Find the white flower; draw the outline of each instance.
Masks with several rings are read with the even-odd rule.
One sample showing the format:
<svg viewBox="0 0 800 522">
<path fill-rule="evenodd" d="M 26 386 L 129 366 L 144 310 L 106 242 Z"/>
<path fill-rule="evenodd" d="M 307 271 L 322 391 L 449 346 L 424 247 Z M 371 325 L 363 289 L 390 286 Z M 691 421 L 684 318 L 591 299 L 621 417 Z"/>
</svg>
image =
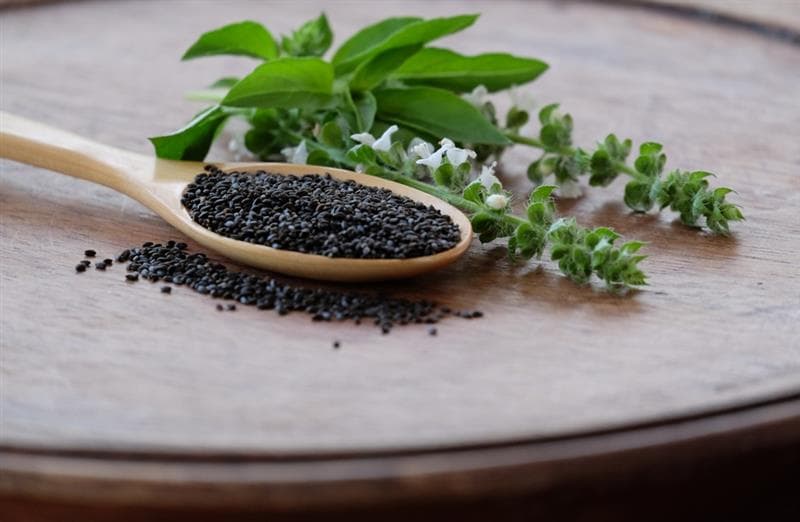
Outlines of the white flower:
<svg viewBox="0 0 800 522">
<path fill-rule="evenodd" d="M 448 160 L 452 165 L 456 167 L 468 161 L 469 158 L 476 158 L 476 152 L 468 149 L 461 149 L 453 147 L 453 148 L 446 149 L 446 156 Z"/>
<path fill-rule="evenodd" d="M 482 108 L 485 103 L 488 92 L 487 88 L 482 84 L 475 87 L 470 93 L 462 95 L 462 98 L 467 101 L 474 106 L 478 108 Z"/>
<path fill-rule="evenodd" d="M 359 173 L 363 173 L 365 172 L 365 168 L 364 165 L 359 163 L 360 164 L 356 164 L 355 168 L 355 172 Z"/>
<path fill-rule="evenodd" d="M 380 151 L 388 151 L 391 146 L 391 137 L 398 129 L 398 125 L 391 125 L 377 140 L 374 136 L 367 132 L 354 134 L 349 137 L 357 142 L 366 145 L 371 146 L 373 150 Z"/>
<path fill-rule="evenodd" d="M 439 143 L 441 147 L 441 149 L 446 150 L 450 149 L 455 148 L 455 146 L 454 142 L 450 139 L 445 137 L 446 138 L 442 138 Z"/>
<path fill-rule="evenodd" d="M 509 95 L 513 106 L 521 110 L 532 112 L 536 106 L 535 100 L 529 91 L 521 89 L 517 86 L 512 86 L 509 90 Z"/>
<path fill-rule="evenodd" d="M 579 184 L 572 180 L 567 180 L 560 185 L 558 189 L 559 196 L 563 198 L 572 199 L 580 197 L 582 194 L 582 190 Z"/>
<path fill-rule="evenodd" d="M 307 146 L 304 139 L 297 147 L 288 147 L 281 150 L 281 152 L 289 163 L 298 164 L 306 164 L 308 156 Z"/>
<path fill-rule="evenodd" d="M 372 146 L 376 141 L 374 137 L 369 133 L 360 133 L 351 135 L 350 138 L 357 142 L 365 145 Z"/>
<path fill-rule="evenodd" d="M 446 149 L 440 148 L 426 157 L 425 158 L 421 158 L 416 161 L 416 164 L 426 166 L 432 172 L 436 171 L 442 163 L 442 157 Z"/>
<path fill-rule="evenodd" d="M 381 137 L 374 141 L 372 145 L 373 150 L 378 151 L 389 151 L 391 146 L 391 135 L 398 131 L 398 125 L 392 125 L 383 133 Z"/>
<path fill-rule="evenodd" d="M 508 204 L 508 199 L 506 195 L 500 194 L 492 194 L 486 198 L 486 205 L 493 209 L 497 210 L 501 210 L 505 208 Z"/>
<path fill-rule="evenodd" d="M 476 180 L 483 185 L 487 190 L 491 190 L 495 184 L 502 186 L 501 182 L 494 174 L 495 168 L 497 163 L 496 161 L 487 166 L 486 165 L 482 166 L 481 174 Z"/>
<path fill-rule="evenodd" d="M 410 142 L 408 148 L 408 152 L 409 156 L 415 156 L 418 158 L 426 158 L 430 156 L 434 151 L 433 145 L 415 136 Z"/>
</svg>

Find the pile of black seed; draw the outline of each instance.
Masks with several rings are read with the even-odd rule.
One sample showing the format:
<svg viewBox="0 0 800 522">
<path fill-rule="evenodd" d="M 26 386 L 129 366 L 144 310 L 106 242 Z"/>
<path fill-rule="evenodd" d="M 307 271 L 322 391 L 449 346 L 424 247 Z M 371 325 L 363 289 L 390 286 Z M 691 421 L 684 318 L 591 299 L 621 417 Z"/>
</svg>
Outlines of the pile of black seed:
<svg viewBox="0 0 800 522">
<path fill-rule="evenodd" d="M 219 234 L 231 238 L 274 248 L 334 257 L 385 259 L 408 258 L 431 255 L 453 248 L 460 239 L 459 227 L 448 217 L 436 209 L 395 194 L 388 190 L 333 179 L 329 175 L 281 176 L 260 171 L 254 174 L 242 173 L 224 173 L 215 167 L 207 165 L 205 174 L 199 174 L 183 193 L 182 202 L 195 222 Z"/>
<path fill-rule="evenodd" d="M 265 276 L 232 271 L 201 253 L 188 253 L 186 243 L 170 241 L 163 245 L 147 242 L 138 248 L 126 249 L 115 258 L 118 263 L 128 263 L 126 280 L 132 283 L 141 279 L 188 287 L 197 292 L 217 298 L 233 300 L 241 304 L 255 306 L 260 309 L 277 311 L 280 316 L 297 310 L 310 314 L 315 321 L 370 320 L 387 334 L 394 326 L 415 323 L 434 324 L 448 315 L 472 319 L 483 316 L 480 311 L 454 311 L 446 307 L 440 307 L 428 300 L 410 300 L 374 294 L 348 292 L 296 286 Z M 224 306 L 217 304 L 217 310 L 236 310 L 235 303 Z M 75 267 L 78 272 L 84 272 L 87 266 L 83 261 Z M 161 286 L 162 293 L 170 293 L 172 286 Z M 437 335 L 437 330 L 430 326 L 429 335 Z"/>
</svg>

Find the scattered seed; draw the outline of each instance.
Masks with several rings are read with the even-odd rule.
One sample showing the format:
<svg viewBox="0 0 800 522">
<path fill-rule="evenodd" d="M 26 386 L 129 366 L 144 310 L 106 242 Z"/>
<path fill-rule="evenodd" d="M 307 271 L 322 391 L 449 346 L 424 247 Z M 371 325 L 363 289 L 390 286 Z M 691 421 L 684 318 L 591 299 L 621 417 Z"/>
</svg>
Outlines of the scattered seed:
<svg viewBox="0 0 800 522">
<path fill-rule="evenodd" d="M 337 340 L 333 342 L 333 347 L 334 349 L 338 349 L 342 346 L 341 345 L 340 341 Z"/>
<path fill-rule="evenodd" d="M 480 311 L 473 311 L 471 315 L 472 318 L 478 318 L 483 317 L 483 313 Z"/>
<path fill-rule="evenodd" d="M 84 265 L 85 267 L 89 267 L 91 265 L 91 261 L 87 260 L 83 260 L 79 262 L 81 263 L 80 264 Z"/>
<path fill-rule="evenodd" d="M 84 251 L 84 255 L 87 257 L 95 257 L 96 255 L 96 251 L 91 249 L 88 249 Z"/>
<path fill-rule="evenodd" d="M 85 272 L 86 270 L 86 265 L 82 264 L 84 263 L 80 263 L 76 265 L 75 270 L 78 272 Z"/>
<path fill-rule="evenodd" d="M 130 251 L 126 249 L 122 252 L 116 258 L 117 262 L 127 262 L 129 259 L 130 255 Z"/>
<path fill-rule="evenodd" d="M 428 330 L 429 335 L 432 336 L 436 336 L 438 332 L 437 328 L 433 327 L 430 327 Z"/>
<path fill-rule="evenodd" d="M 112 266 L 113 264 L 113 259 L 109 258 L 107 258 L 103 260 L 103 264 L 104 263 L 108 266 Z"/>
<path fill-rule="evenodd" d="M 229 270 L 223 265 L 207 258 L 206 254 L 189 252 L 179 243 L 174 243 L 170 246 L 149 242 L 138 248 L 132 248 L 122 252 L 118 257 L 128 258 L 126 280 L 130 282 L 146 279 L 153 282 L 161 280 L 184 285 L 199 293 L 267 310 L 274 310 L 281 316 L 293 311 L 307 312 L 316 321 L 333 321 L 352 320 L 359 325 L 365 318 L 373 321 L 387 335 L 396 324 L 436 323 L 448 315 L 432 301 L 395 298 L 379 294 L 362 293 L 301 286 L 285 283 L 266 275 L 257 275 Z M 216 304 L 217 311 L 236 310 L 236 304 L 231 303 L 226 305 Z M 473 317 L 475 312 L 464 312 L 454 314 L 467 318 Z M 96 268 L 103 271 L 106 267 L 105 262 L 96 262 Z M 161 286 L 161 292 L 171 293 L 171 286 Z M 81 271 L 79 266 L 87 268 L 82 261 L 75 269 Z M 435 328 L 429 328 L 429 333 L 436 336 Z"/>
<path fill-rule="evenodd" d="M 450 218 L 431 206 L 427 206 L 387 190 L 334 179 L 328 175 L 282 176 L 261 171 L 253 174 L 235 172 L 225 173 L 212 166 L 206 166 L 207 174 L 199 174 L 185 191 L 181 201 L 194 220 L 202 226 L 227 237 L 274 248 L 334 257 L 363 258 L 408 258 L 430 255 L 452 248 L 460 239 L 459 228 Z"/>
</svg>

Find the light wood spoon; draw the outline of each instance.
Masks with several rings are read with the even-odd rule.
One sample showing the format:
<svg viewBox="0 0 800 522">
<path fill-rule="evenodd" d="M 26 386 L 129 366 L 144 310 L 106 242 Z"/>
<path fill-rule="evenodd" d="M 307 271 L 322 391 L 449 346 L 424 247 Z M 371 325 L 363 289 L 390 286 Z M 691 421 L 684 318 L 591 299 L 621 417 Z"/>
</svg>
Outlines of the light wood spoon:
<svg viewBox="0 0 800 522">
<path fill-rule="evenodd" d="M 229 163 L 215 164 L 222 170 L 252 172 L 261 170 L 280 175 L 329 174 L 336 179 L 353 180 L 361 184 L 388 189 L 395 193 L 434 207 L 450 217 L 460 227 L 461 239 L 455 247 L 434 255 L 405 259 L 364 259 L 336 258 L 277 249 L 223 237 L 195 223 L 181 203 L 181 196 L 187 184 L 203 171 L 204 163 L 156 159 L 94 142 L 85 138 L 4 112 L 0 112 L 0 157 L 44 168 L 104 185 L 129 196 L 152 210 L 177 229 L 200 244 L 236 261 L 277 272 L 314 279 L 351 282 L 406 278 L 438 269 L 453 262 L 467 250 L 472 234 L 470 222 L 464 214 L 446 202 L 416 189 L 376 177 L 345 170 L 314 166 L 277 163 Z"/>
</svg>

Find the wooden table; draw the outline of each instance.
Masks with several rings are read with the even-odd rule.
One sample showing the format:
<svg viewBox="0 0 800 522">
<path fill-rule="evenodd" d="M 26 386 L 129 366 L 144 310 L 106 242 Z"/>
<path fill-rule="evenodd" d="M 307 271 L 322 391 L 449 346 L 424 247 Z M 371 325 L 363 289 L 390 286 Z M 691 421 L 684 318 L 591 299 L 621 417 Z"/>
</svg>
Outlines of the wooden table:
<svg viewBox="0 0 800 522">
<path fill-rule="evenodd" d="M 297 520 L 335 514 L 346 520 L 470 519 L 675 520 L 738 514 L 773 520 L 790 517 L 799 506 L 791 491 L 800 463 L 800 134 L 800 49 L 781 33 L 758 31 L 629 6 L 573 3 L 486 1 L 465 8 L 484 13 L 476 27 L 443 42 L 467 53 L 495 50 L 542 57 L 552 68 L 530 89 L 540 104 L 558 100 L 576 117 L 576 140 L 587 145 L 612 130 L 636 140 L 663 140 L 673 166 L 711 170 L 733 188 L 748 217 L 731 238 L 712 237 L 674 223 L 671 215 L 631 215 L 621 204 L 621 182 L 560 207 L 587 225 L 610 225 L 627 236 L 648 241 L 650 287 L 623 298 L 567 282 L 550 263 L 510 266 L 500 244 L 477 245 L 456 266 L 413 281 L 378 286 L 396 294 L 437 299 L 455 307 L 482 308 L 483 320 L 443 322 L 435 338 L 419 327 L 398 328 L 386 337 L 370 326 L 312 323 L 303 314 L 285 317 L 244 307 L 235 313 L 217 313 L 211 300 L 182 288 L 166 296 L 149 284 L 124 285 L 121 268 L 76 275 L 73 267 L 87 247 L 107 256 L 148 240 L 181 239 L 144 207 L 107 189 L 10 162 L 0 162 L 0 349 L 0 509 L 12 520 L 172 520 L 182 515 L 197 520 Z M 120 147 L 149 153 L 145 137 L 174 129 L 198 109 L 181 94 L 223 75 L 243 74 L 253 65 L 245 59 L 210 59 L 181 64 L 178 57 L 197 34 L 228 21 L 250 18 L 265 21 L 274 33 L 284 33 L 321 11 L 324 2 L 251 3 L 122 2 L 66 4 L 2 10 L 2 109 L 44 121 Z M 338 40 L 378 17 L 403 14 L 445 15 L 464 9 L 459 3 L 411 2 L 325 3 Z M 504 178 L 518 191 L 528 188 L 523 172 L 531 151 L 514 151 L 505 163 Z M 793 0 L 775 5 L 790 12 L 800 4 Z M 795 18 L 785 17 L 791 31 L 800 31 Z M 210 157 L 230 158 L 221 146 Z"/>
</svg>

